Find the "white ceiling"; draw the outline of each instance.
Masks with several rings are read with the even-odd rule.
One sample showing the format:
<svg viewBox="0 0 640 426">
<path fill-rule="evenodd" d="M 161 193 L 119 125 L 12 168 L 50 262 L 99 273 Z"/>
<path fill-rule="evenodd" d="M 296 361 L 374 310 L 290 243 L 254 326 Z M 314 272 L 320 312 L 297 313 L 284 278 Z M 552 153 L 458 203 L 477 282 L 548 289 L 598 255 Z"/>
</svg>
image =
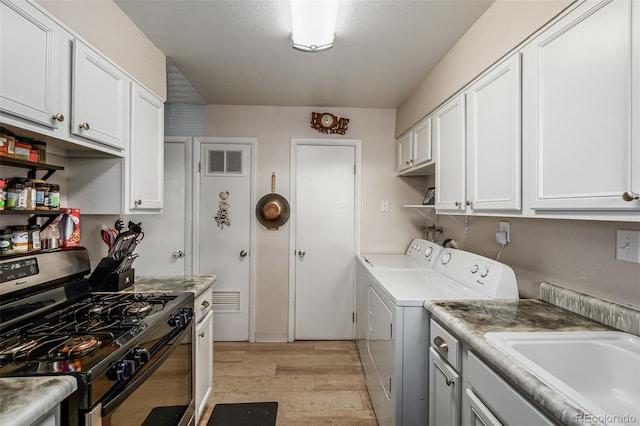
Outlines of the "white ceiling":
<svg viewBox="0 0 640 426">
<path fill-rule="evenodd" d="M 290 46 L 290 2 L 282 0 L 114 0 L 126 14 L 169 59 L 208 104 L 393 108 L 399 105 L 433 67 L 489 6 L 494 0 L 342 0 L 339 7 L 335 46 L 327 51 L 311 53 L 297 51 Z"/>
</svg>

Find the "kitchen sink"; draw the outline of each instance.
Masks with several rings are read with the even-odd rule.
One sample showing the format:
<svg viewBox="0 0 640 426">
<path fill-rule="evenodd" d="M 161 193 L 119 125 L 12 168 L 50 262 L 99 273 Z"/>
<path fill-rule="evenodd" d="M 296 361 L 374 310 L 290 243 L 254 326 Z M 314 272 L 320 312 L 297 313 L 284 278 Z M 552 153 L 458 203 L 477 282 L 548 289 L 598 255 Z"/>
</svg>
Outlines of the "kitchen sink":
<svg viewBox="0 0 640 426">
<path fill-rule="evenodd" d="M 485 334 L 485 338 L 516 359 L 528 368 L 533 375 L 571 400 L 587 413 L 599 417 L 600 422 L 616 424 L 634 423 L 640 419 L 640 337 L 627 333 L 614 331 L 574 332 L 493 332 Z"/>
</svg>

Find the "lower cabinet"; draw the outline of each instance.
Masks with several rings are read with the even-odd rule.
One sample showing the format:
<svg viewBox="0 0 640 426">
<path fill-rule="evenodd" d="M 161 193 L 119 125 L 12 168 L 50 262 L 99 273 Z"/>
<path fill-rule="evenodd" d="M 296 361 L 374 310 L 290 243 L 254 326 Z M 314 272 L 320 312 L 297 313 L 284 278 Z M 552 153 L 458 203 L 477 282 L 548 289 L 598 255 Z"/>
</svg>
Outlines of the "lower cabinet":
<svg viewBox="0 0 640 426">
<path fill-rule="evenodd" d="M 429 390 L 430 394 L 429 421 L 429 426 L 455 426 L 459 425 L 460 411 L 460 387 L 461 379 L 459 374 L 432 348 L 430 348 Z"/>
<path fill-rule="evenodd" d="M 196 414 L 196 425 L 205 407 L 213 386 L 213 312 L 209 311 L 203 319 L 196 325 L 195 352 L 195 391 L 194 393 Z"/>
</svg>

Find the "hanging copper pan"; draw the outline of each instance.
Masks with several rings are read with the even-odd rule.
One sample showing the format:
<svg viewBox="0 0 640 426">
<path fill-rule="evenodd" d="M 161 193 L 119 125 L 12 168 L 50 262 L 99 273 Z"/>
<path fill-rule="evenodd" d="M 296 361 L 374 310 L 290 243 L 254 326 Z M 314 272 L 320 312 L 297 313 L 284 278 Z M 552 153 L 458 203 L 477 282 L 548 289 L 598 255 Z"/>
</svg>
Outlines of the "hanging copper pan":
<svg viewBox="0 0 640 426">
<path fill-rule="evenodd" d="M 290 209 L 288 201 L 282 196 L 275 193 L 275 172 L 273 172 L 271 179 L 271 193 L 263 196 L 258 202 L 256 206 L 256 215 L 260 223 L 265 226 L 268 230 L 276 230 L 288 221 L 290 213 Z"/>
</svg>

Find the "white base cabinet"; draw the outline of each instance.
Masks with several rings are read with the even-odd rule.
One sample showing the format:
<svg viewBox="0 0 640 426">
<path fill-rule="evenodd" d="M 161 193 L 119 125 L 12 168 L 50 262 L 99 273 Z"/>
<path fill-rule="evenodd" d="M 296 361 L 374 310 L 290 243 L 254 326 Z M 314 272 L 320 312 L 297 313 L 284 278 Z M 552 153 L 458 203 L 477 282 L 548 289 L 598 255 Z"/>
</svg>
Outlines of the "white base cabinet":
<svg viewBox="0 0 640 426">
<path fill-rule="evenodd" d="M 194 386 L 195 388 L 194 397 L 196 413 L 196 425 L 201 416 L 213 387 L 213 312 L 209 312 L 201 322 L 197 324 L 196 330 L 195 361 L 195 370 L 197 373 L 194 380 L 195 382 Z"/>
</svg>

